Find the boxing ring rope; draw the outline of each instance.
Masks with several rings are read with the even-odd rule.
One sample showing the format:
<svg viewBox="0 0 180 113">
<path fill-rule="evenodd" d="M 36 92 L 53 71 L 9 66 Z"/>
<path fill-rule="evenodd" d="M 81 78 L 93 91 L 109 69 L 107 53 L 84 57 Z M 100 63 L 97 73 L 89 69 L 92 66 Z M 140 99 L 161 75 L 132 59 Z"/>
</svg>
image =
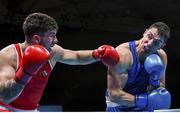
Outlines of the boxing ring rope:
<svg viewBox="0 0 180 113">
<path fill-rule="evenodd" d="M 180 109 L 163 109 L 161 110 L 156 110 L 153 112 L 180 112 Z"/>
</svg>

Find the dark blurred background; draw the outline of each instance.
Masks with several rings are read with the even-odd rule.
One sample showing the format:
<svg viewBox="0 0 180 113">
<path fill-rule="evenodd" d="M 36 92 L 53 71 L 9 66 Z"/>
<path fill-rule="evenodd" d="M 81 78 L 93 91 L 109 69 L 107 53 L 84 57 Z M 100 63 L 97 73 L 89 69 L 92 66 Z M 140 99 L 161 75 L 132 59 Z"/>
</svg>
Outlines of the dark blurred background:
<svg viewBox="0 0 180 113">
<path fill-rule="evenodd" d="M 64 48 L 75 50 L 94 49 L 103 44 L 108 44 L 115 47 L 124 42 L 141 38 L 143 33 L 148 26 L 157 21 L 162 21 L 168 24 L 171 29 L 171 39 L 169 40 L 167 46 L 163 49 L 167 52 L 168 58 L 168 62 L 166 82 L 167 89 L 172 93 L 172 103 L 171 108 L 180 108 L 180 78 L 178 70 L 179 69 L 180 59 L 179 55 L 180 51 L 179 43 L 180 39 L 180 0 L 0 0 L 0 34 L 1 38 L 0 45 L 0 49 L 12 43 L 23 42 L 24 38 L 21 26 L 24 19 L 29 13 L 36 12 L 43 12 L 55 18 L 59 25 L 60 29 L 57 35 L 59 39 L 58 44 Z M 72 66 L 58 63 L 52 73 L 40 103 L 40 105 L 63 105 L 63 111 L 105 111 L 105 98 L 104 96 L 106 88 L 106 68 L 100 61 L 86 66 Z"/>
</svg>

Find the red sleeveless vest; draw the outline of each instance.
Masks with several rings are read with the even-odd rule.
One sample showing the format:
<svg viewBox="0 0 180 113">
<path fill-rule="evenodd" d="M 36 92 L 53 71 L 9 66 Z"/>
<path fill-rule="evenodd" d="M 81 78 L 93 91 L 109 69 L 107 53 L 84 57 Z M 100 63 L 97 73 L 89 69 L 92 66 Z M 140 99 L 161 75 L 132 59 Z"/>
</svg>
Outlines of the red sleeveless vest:
<svg viewBox="0 0 180 113">
<path fill-rule="evenodd" d="M 29 83 L 28 83 L 20 94 L 15 100 L 10 103 L 10 106 L 15 107 L 13 108 L 28 110 L 32 110 L 37 108 L 39 104 L 38 104 L 42 96 L 44 90 L 47 84 L 48 80 L 49 77 L 52 70 L 51 67 L 50 62 L 48 62 L 38 71 L 37 75 L 33 76 Z M 18 70 L 22 64 L 22 56 L 21 49 L 19 44 L 15 44 L 15 46 L 17 53 L 17 62 Z"/>
</svg>

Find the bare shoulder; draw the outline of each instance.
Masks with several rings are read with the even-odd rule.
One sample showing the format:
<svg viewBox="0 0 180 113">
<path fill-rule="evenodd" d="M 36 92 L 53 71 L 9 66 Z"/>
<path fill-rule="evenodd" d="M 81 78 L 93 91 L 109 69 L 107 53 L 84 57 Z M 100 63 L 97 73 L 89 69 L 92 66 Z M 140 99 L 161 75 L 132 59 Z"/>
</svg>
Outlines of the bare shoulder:
<svg viewBox="0 0 180 113">
<path fill-rule="evenodd" d="M 15 48 L 14 49 L 13 45 L 10 45 L 6 47 L 0 51 L 0 60 L 1 58 L 0 63 L 0 81 L 3 80 L 9 79 L 14 77 L 15 76 L 15 72 L 17 67 L 17 60 L 16 60 L 17 58 Z"/>
<path fill-rule="evenodd" d="M 63 56 L 64 52 L 64 49 L 60 46 L 56 44 L 51 48 L 54 54 L 51 60 L 53 60 L 55 62 L 59 60 L 61 60 L 59 59 Z"/>
<path fill-rule="evenodd" d="M 129 44 L 130 43 L 127 42 L 123 43 L 117 46 L 116 49 L 121 48 L 129 48 Z"/>
<path fill-rule="evenodd" d="M 167 56 L 166 52 L 162 49 L 161 49 L 157 51 L 159 55 L 163 57 L 167 57 Z"/>
<path fill-rule="evenodd" d="M 52 47 L 53 52 L 57 53 L 58 52 L 62 51 L 64 49 L 62 47 L 56 44 Z"/>
<path fill-rule="evenodd" d="M 129 69 L 133 63 L 132 55 L 130 49 L 129 48 L 129 44 L 128 43 L 124 43 L 116 47 L 116 49 L 118 52 L 120 56 L 120 63 L 118 63 L 122 66 L 120 67 L 124 67 L 124 69 Z"/>
<path fill-rule="evenodd" d="M 127 43 L 124 43 L 120 44 L 120 45 L 116 47 L 116 50 L 121 52 L 121 54 L 123 54 L 128 55 L 126 54 L 130 53 L 129 44 Z"/>
<path fill-rule="evenodd" d="M 116 49 L 119 53 L 121 56 L 121 57 L 126 58 L 131 58 L 131 53 L 129 48 L 129 44 L 128 43 L 124 43 L 116 47 Z"/>
<path fill-rule="evenodd" d="M 16 52 L 13 44 L 10 45 L 4 48 L 0 51 L 0 56 L 1 60 L 4 59 L 4 62 L 10 64 L 8 65 L 12 65 L 14 67 L 16 64 L 17 57 L 17 53 Z M 8 62 L 5 62 L 6 61 Z"/>
</svg>

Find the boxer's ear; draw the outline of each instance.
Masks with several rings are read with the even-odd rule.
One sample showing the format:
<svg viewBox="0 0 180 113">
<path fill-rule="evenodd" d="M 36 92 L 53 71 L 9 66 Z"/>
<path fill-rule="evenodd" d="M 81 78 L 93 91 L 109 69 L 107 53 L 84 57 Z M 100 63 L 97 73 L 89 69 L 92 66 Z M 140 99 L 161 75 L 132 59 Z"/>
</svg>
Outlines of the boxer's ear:
<svg viewBox="0 0 180 113">
<path fill-rule="evenodd" d="M 32 40 L 33 44 L 39 44 L 41 40 L 41 39 L 40 35 L 33 35 Z"/>
</svg>

